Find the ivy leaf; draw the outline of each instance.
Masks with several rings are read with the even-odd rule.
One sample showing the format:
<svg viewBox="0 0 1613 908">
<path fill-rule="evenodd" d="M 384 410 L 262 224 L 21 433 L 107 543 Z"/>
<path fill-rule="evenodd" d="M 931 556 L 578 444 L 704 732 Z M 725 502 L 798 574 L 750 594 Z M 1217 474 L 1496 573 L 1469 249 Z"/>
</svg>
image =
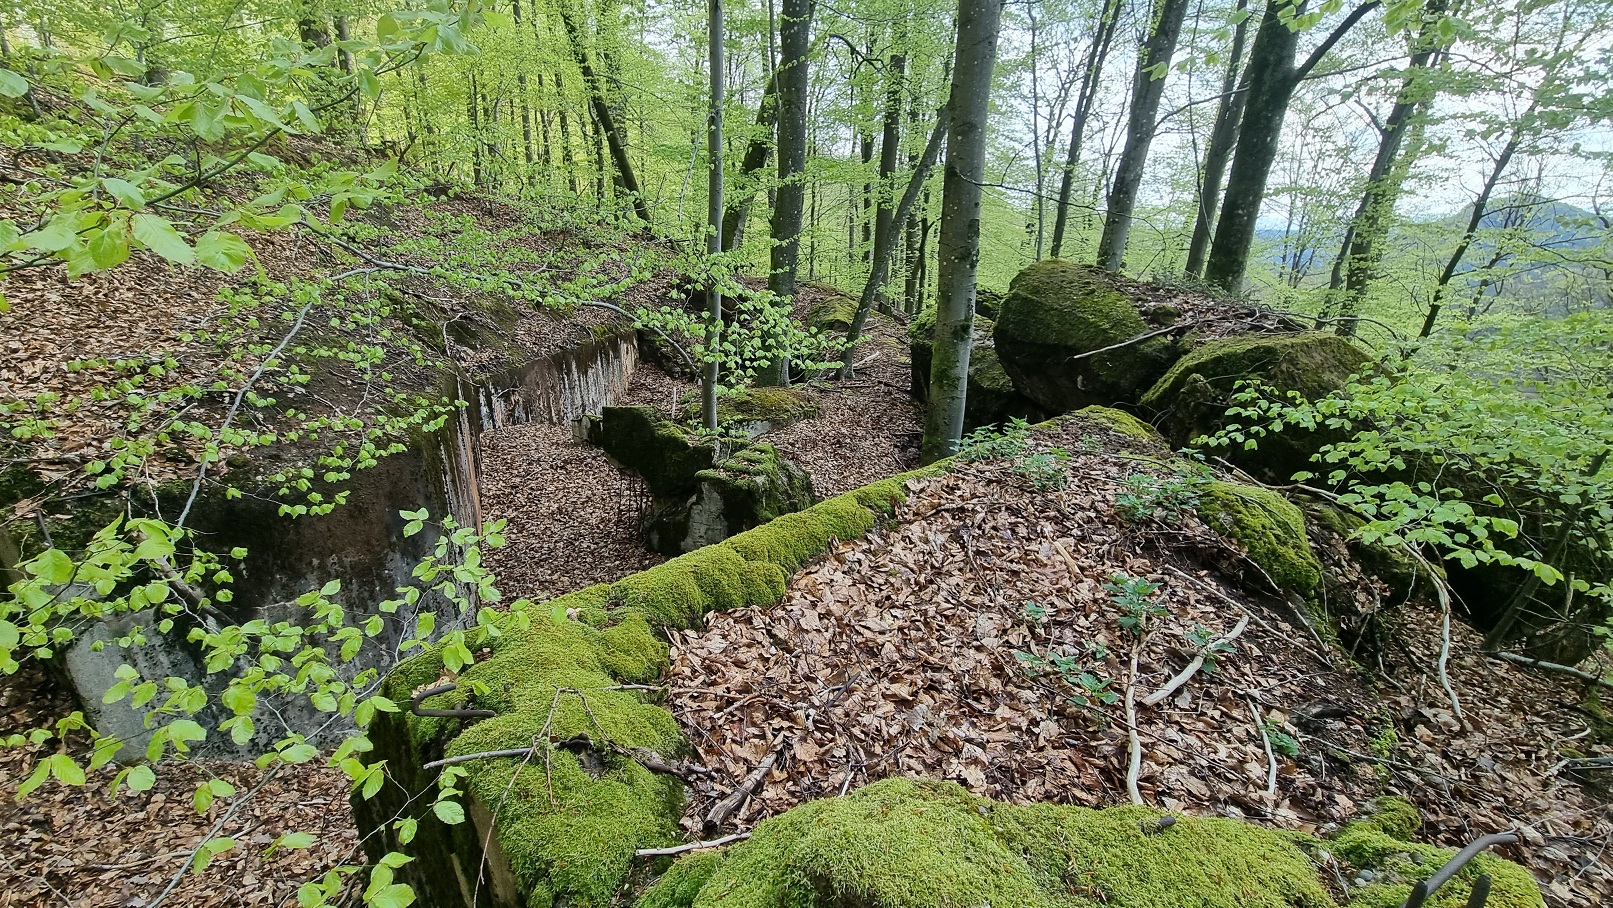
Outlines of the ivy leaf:
<svg viewBox="0 0 1613 908">
<path fill-rule="evenodd" d="M 148 213 L 138 213 L 131 218 L 131 226 L 135 240 L 148 249 L 162 257 L 177 264 L 188 265 L 195 261 L 196 253 L 166 218 Z"/>
</svg>

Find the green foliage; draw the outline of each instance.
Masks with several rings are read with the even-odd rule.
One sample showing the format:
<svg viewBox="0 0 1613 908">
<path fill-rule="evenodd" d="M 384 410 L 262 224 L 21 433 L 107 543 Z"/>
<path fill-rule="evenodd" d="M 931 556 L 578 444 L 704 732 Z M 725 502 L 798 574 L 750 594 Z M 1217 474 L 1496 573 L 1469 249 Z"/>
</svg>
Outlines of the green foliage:
<svg viewBox="0 0 1613 908">
<path fill-rule="evenodd" d="M 1607 439 L 1613 438 L 1613 318 L 1589 313 L 1550 323 L 1519 321 L 1499 329 L 1432 338 L 1415 349 L 1394 372 L 1363 377 L 1336 394 L 1310 403 L 1296 399 L 1274 400 L 1252 389 L 1241 392 L 1235 416 L 1274 431 L 1327 425 L 1349 434 L 1318 454 L 1316 472 L 1329 483 L 1348 485 L 1337 501 L 1366 521 L 1356 534 L 1363 541 L 1410 547 L 1466 565 L 1495 564 L 1533 573 L 1547 587 L 1565 583 L 1592 600 L 1610 601 L 1609 565 L 1601 560 L 1595 572 L 1566 577 L 1562 556 L 1552 557 L 1551 544 L 1566 528 L 1574 548 L 1605 550 L 1613 525 L 1613 464 L 1607 463 Z"/>
<path fill-rule="evenodd" d="M 1182 461 L 1172 461 L 1170 475 L 1164 476 L 1146 472 L 1133 472 L 1127 476 L 1123 487 L 1116 495 L 1116 509 L 1128 523 L 1142 523 L 1162 516 L 1167 518 L 1196 506 L 1200 495 L 1210 482 L 1208 469 L 1201 464 Z"/>
<path fill-rule="evenodd" d="M 1143 578 L 1116 573 L 1103 583 L 1103 588 L 1111 594 L 1111 599 L 1121 614 L 1117 620 L 1121 627 L 1140 636 L 1146 628 L 1150 618 L 1166 615 L 1169 611 L 1152 597 L 1162 587 L 1159 583 Z"/>
</svg>

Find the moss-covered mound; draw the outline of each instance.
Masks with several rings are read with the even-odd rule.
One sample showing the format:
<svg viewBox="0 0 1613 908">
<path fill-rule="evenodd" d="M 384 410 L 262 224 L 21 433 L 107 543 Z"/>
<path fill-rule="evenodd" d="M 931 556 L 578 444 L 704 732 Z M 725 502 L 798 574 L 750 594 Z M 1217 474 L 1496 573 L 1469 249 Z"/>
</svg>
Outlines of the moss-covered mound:
<svg viewBox="0 0 1613 908">
<path fill-rule="evenodd" d="M 809 307 L 805 319 L 805 324 L 810 328 L 814 328 L 827 332 L 846 333 L 854 319 L 859 305 L 858 300 L 837 290 L 833 291 L 823 299 Z M 874 317 L 878 310 L 871 310 L 870 317 Z M 817 287 L 826 287 L 827 285 L 813 284 Z"/>
<path fill-rule="evenodd" d="M 1227 425 L 1226 409 L 1240 381 L 1256 381 L 1283 395 L 1293 392 L 1314 401 L 1342 388 L 1352 374 L 1359 373 L 1371 358 L 1352 341 L 1330 333 L 1308 332 L 1294 334 L 1243 336 L 1210 341 L 1182 357 L 1141 399 L 1143 408 L 1161 415 L 1156 422 L 1173 445 L 1182 446 L 1203 435 L 1213 434 Z M 1283 432 L 1255 439 L 1258 447 L 1250 450 L 1241 444 L 1232 444 L 1227 457 L 1251 472 L 1284 481 L 1309 468 L 1311 455 L 1336 437 L 1326 430 L 1310 431 L 1288 426 Z"/>
<path fill-rule="evenodd" d="M 673 842 L 682 808 L 682 782 L 651 767 L 686 750 L 673 717 L 644 691 L 621 686 L 653 682 L 667 666 L 666 630 L 694 627 L 708 611 L 778 602 L 788 577 L 838 539 L 860 538 L 905 497 L 905 481 L 939 466 L 872 484 L 610 584 L 590 587 L 498 620 L 502 633 L 456 678 L 457 690 L 425 701 L 432 708 L 472 705 L 499 713 L 491 719 L 421 718 L 404 711 L 378 714 L 367 733 L 375 748 L 364 759 L 387 764 L 386 784 L 374 800 L 354 800 L 354 811 L 372 859 L 401 847 L 393 821 L 408 816 L 419 823 L 413 841 L 400 849 L 416 857 L 398 873 L 421 892 L 421 904 L 468 905 L 481 875 L 481 906 L 609 906 L 629 881 L 634 850 Z M 477 759 L 464 764 L 468 823 L 447 826 L 431 810 L 439 775 L 422 767 L 443 757 L 510 749 L 531 750 L 530 756 Z M 399 705 L 448 674 L 441 650 L 431 650 L 403 662 L 388 678 L 382 692 Z"/>
<path fill-rule="evenodd" d="M 1250 559 L 1274 582 L 1282 588 L 1308 596 L 1315 592 L 1321 582 L 1321 566 L 1310 546 L 1303 514 L 1298 507 L 1276 492 L 1253 486 L 1217 481 L 1209 483 L 1199 496 L 1197 510 L 1207 524 L 1244 548 Z"/>
<path fill-rule="evenodd" d="M 1089 405 L 1134 404 L 1167 370 L 1179 354 L 1175 344 L 1162 335 L 1092 356 L 1088 354 L 1135 339 L 1152 330 L 1130 297 L 1102 270 L 1059 260 L 1044 260 L 1026 268 L 1012 281 L 994 332 L 999 358 L 1018 391 L 1050 412 L 1065 412 Z"/>
<path fill-rule="evenodd" d="M 975 312 L 979 315 L 994 321 L 999 318 L 1006 293 L 1002 291 L 981 287 L 976 290 Z"/>
<path fill-rule="evenodd" d="M 1454 855 L 1454 851 L 1412 841 L 1421 819 L 1413 806 L 1398 798 L 1380 799 L 1373 815 L 1350 824 L 1326 847 L 1360 873 L 1356 881 L 1366 884 L 1355 891 L 1349 903 L 1352 908 L 1400 908 L 1415 883 L 1427 879 Z M 1472 860 L 1424 903 L 1431 908 L 1463 908 L 1467 903 L 1475 880 L 1482 874 L 1492 878 L 1487 908 L 1542 908 L 1545 902 L 1533 877 L 1524 867 L 1490 854 L 1482 854 Z"/>
<path fill-rule="evenodd" d="M 1164 451 L 1165 439 L 1153 427 L 1129 413 L 1111 408 L 1093 405 L 1076 411 L 1076 416 L 1095 421 L 1103 424 L 1114 431 L 1141 442 L 1145 442 L 1160 452 Z"/>
<path fill-rule="evenodd" d="M 857 906 L 861 908 L 971 908 L 975 906 L 1175 908 L 1186 905 L 1208 908 L 1321 908 L 1335 904 L 1319 882 L 1315 867 L 1289 836 L 1233 820 L 1181 818 L 1160 829 L 1161 810 L 1128 807 L 1099 810 L 1059 805 L 1013 806 L 975 797 L 956 784 L 888 779 L 842 797 L 806 803 L 760 825 L 749 840 L 718 855 L 697 855 L 679 862 L 638 901 L 639 908 L 760 908 L 764 906 Z"/>
<path fill-rule="evenodd" d="M 816 417 L 821 412 L 817 395 L 803 387 L 758 387 L 752 386 L 718 399 L 718 422 L 727 426 L 763 422 L 774 428 Z"/>
</svg>

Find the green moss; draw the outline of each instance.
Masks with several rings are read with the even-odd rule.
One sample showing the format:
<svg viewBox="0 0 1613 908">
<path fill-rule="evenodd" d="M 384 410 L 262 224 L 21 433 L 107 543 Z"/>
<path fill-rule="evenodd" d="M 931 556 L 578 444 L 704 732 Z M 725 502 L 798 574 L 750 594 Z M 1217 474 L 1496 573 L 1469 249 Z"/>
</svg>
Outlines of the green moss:
<svg viewBox="0 0 1613 908">
<path fill-rule="evenodd" d="M 613 598 L 629 609 L 640 611 L 654 626 L 666 628 L 687 628 L 697 625 L 706 612 L 777 601 L 782 597 L 787 574 L 778 565 L 763 561 L 748 561 L 726 543 L 704 547 L 618 581 L 612 588 Z"/>
<path fill-rule="evenodd" d="M 692 853 L 678 860 L 635 904 L 635 908 L 690 908 L 707 882 L 725 858 L 724 852 L 712 850 Z"/>
<path fill-rule="evenodd" d="M 749 387 L 735 394 L 722 397 L 717 405 L 719 422 L 725 424 L 762 421 L 778 424 L 786 424 L 815 417 L 821 412 L 817 396 L 808 389 L 800 387 Z"/>
<path fill-rule="evenodd" d="M 1062 412 L 1093 404 L 1133 403 L 1163 374 L 1178 354 L 1173 343 L 1162 335 L 1102 353 L 1095 352 L 1126 342 L 1152 330 L 1130 297 L 1103 270 L 1051 258 L 1028 266 L 1015 277 L 1004 300 L 994 335 L 999 356 L 1018 391 L 1049 411 Z"/>
<path fill-rule="evenodd" d="M 731 848 L 719 858 L 702 856 L 688 869 L 676 868 L 646 893 L 639 906 L 858 906 L 862 908 L 971 908 L 979 905 L 1029 907 L 1114 905 L 1132 908 L 1175 908 L 1179 906 L 1279 908 L 1332 906 L 1309 860 L 1283 835 L 1234 821 L 1182 818 L 1160 834 L 1146 835 L 1138 823 L 1152 824 L 1161 813 L 1144 807 L 1100 811 L 1060 805 L 1010 806 L 974 797 L 956 784 L 890 779 L 845 796 L 806 803 L 760 825 L 749 841 Z"/>
<path fill-rule="evenodd" d="M 1242 544 L 1251 560 L 1282 588 L 1306 595 L 1313 593 L 1320 583 L 1321 569 L 1306 537 L 1304 517 L 1297 507 L 1276 492 L 1252 486 L 1218 481 L 1209 484 L 1200 495 L 1197 510 L 1207 524 L 1222 534 Z"/>
<path fill-rule="evenodd" d="M 697 472 L 712 467 L 715 460 L 715 450 L 709 442 L 661 416 L 654 407 L 604 407 L 597 428 L 591 429 L 591 436 L 612 459 L 643 477 L 653 493 L 658 496 L 669 496 L 687 493 L 692 490 Z"/>
<path fill-rule="evenodd" d="M 1353 908 L 1397 908 L 1404 903 L 1414 883 L 1429 877 L 1453 856 L 1455 851 L 1409 841 L 1421 821 L 1414 806 L 1401 798 L 1384 798 L 1376 802 L 1373 814 L 1349 824 L 1327 847 L 1357 871 L 1372 871 L 1372 884 L 1357 890 L 1349 904 Z M 1425 903 L 1433 908 L 1461 908 L 1466 905 L 1474 880 L 1483 873 L 1492 877 L 1492 887 L 1487 905 L 1491 908 L 1540 908 L 1545 904 L 1537 885 L 1527 869 L 1488 853 L 1476 857 Z"/>
<path fill-rule="evenodd" d="M 1164 440 L 1152 426 L 1130 414 L 1113 408 L 1100 406 L 1088 406 L 1076 412 L 1077 416 L 1100 422 L 1119 433 L 1156 444 Z"/>
<path fill-rule="evenodd" d="M 815 304 L 808 309 L 805 320 L 806 326 L 824 331 L 833 331 L 844 332 L 848 330 L 856 314 L 859 305 L 858 300 L 837 290 Z M 877 310 L 870 310 L 871 318 Z"/>
<path fill-rule="evenodd" d="M 916 344 L 923 344 L 928 348 L 932 342 L 933 336 L 937 322 L 937 309 L 933 304 L 924 308 L 913 318 L 908 327 L 908 335 L 911 341 Z"/>
</svg>

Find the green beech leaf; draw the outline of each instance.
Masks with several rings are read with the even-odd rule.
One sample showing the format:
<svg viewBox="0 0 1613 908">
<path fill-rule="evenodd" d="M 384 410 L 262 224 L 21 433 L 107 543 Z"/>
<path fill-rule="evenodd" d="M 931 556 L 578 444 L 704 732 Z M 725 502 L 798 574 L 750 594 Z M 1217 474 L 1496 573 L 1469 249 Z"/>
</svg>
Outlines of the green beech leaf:
<svg viewBox="0 0 1613 908">
<path fill-rule="evenodd" d="M 137 213 L 131 219 L 131 226 L 135 240 L 148 249 L 162 257 L 177 264 L 188 265 L 195 261 L 195 251 L 166 218 L 148 213 Z"/>
</svg>

